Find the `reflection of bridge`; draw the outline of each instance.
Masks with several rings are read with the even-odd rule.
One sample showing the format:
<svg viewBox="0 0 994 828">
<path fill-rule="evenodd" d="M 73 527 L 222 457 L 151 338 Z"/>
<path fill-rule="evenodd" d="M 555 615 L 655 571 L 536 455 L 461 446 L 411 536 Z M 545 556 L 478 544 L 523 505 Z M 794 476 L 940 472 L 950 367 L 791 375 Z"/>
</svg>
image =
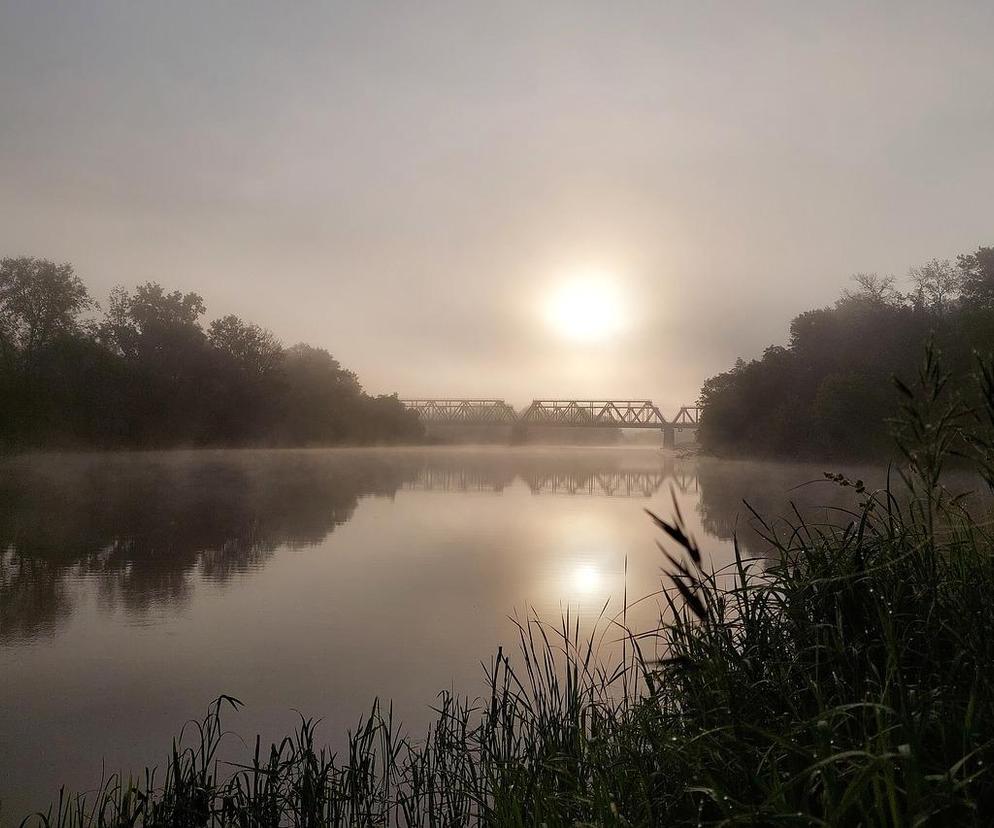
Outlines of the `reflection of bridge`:
<svg viewBox="0 0 994 828">
<path fill-rule="evenodd" d="M 570 467 L 550 470 L 545 462 L 535 468 L 492 467 L 488 464 L 475 465 L 424 465 L 412 479 L 404 483 L 404 488 L 410 490 L 471 493 L 500 493 L 520 478 L 534 495 L 578 495 L 626 498 L 651 498 L 669 482 L 683 493 L 697 490 L 697 476 L 692 470 L 677 469 L 669 465 L 661 465 L 650 469 L 636 470 L 598 467 L 587 469 Z"/>
<path fill-rule="evenodd" d="M 580 473 L 555 473 L 531 477 L 527 483 L 533 494 L 596 495 L 611 497 L 636 498 L 648 498 L 653 496 L 663 485 L 667 478 L 665 472 L 625 471 L 586 474 Z"/>
<path fill-rule="evenodd" d="M 662 431 L 665 445 L 674 445 L 676 431 L 682 429 L 697 429 L 701 410 L 694 406 L 683 406 L 671 420 L 667 420 L 651 400 L 535 400 L 518 414 L 510 404 L 498 399 L 410 399 L 402 401 L 405 406 L 417 412 L 424 423 L 434 425 L 509 425 L 521 430 L 529 426 L 656 429 Z"/>
<path fill-rule="evenodd" d="M 403 488 L 411 490 L 450 492 L 474 492 L 499 493 L 515 480 L 514 474 L 495 473 L 486 469 L 435 467 L 429 465 L 421 468 L 414 478 L 404 483 Z"/>
</svg>

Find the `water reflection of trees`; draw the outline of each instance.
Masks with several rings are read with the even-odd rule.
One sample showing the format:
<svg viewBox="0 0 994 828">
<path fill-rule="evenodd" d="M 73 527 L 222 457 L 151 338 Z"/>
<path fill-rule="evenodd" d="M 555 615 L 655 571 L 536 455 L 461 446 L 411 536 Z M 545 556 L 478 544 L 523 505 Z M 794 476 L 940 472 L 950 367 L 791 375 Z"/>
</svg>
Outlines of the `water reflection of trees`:
<svg viewBox="0 0 994 828">
<path fill-rule="evenodd" d="M 737 534 L 743 543 L 755 545 L 759 539 L 754 530 L 758 523 L 746 503 L 762 516 L 774 518 L 782 514 L 791 501 L 806 496 L 805 489 L 793 489 L 799 484 L 803 483 L 817 473 L 800 467 L 769 463 L 757 463 L 746 461 L 718 461 L 705 458 L 698 463 L 698 470 L 701 493 L 698 508 L 703 528 L 709 534 L 727 541 Z"/>
<path fill-rule="evenodd" d="M 852 481 L 862 480 L 870 491 L 886 486 L 887 468 L 882 466 L 861 466 L 807 463 L 803 464 L 719 460 L 703 458 L 698 463 L 700 495 L 698 508 L 704 531 L 726 541 L 737 535 L 740 543 L 751 556 L 763 556 L 770 553 L 770 546 L 762 537 L 771 529 L 782 539 L 786 539 L 802 519 L 809 525 L 844 525 L 854 519 L 861 499 L 851 486 L 843 486 L 826 478 L 826 472 L 843 474 Z M 950 475 L 946 482 L 954 493 L 977 492 L 980 481 L 969 476 Z M 899 498 L 904 498 L 906 493 L 895 471 L 892 483 Z M 752 510 L 762 517 L 769 530 L 753 515 Z"/>
<path fill-rule="evenodd" d="M 350 519 L 362 495 L 393 495 L 413 470 L 368 454 L 361 457 L 318 452 L 221 452 L 205 454 L 174 454 L 31 459 L 4 463 L 0 477 L 0 641 L 53 632 L 74 608 L 67 580 L 84 577 L 95 581 L 102 604 L 140 613 L 155 603 L 183 601 L 191 587 L 191 572 L 218 583 L 263 564 L 279 546 L 299 547 L 319 543 L 336 527 Z"/>
</svg>

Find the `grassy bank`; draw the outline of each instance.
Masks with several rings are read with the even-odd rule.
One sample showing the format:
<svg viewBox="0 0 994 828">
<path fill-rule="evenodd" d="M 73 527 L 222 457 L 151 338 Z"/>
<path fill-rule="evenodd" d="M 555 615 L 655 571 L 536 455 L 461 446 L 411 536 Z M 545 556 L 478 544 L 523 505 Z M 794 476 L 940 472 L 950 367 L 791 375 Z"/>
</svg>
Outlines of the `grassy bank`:
<svg viewBox="0 0 994 828">
<path fill-rule="evenodd" d="M 994 540 L 985 522 L 970 514 L 963 500 L 939 485 L 948 454 L 968 455 L 982 477 L 994 479 L 987 429 L 994 423 L 990 371 L 980 376 L 991 404 L 986 412 L 966 412 L 951 398 L 942 372 L 931 356 L 906 398 L 896 433 L 907 461 L 888 487 L 874 493 L 840 475 L 832 480 L 852 492 L 852 507 L 830 524 L 811 525 L 799 517 L 764 525 L 773 557 L 760 561 L 741 558 L 721 573 L 708 569 L 678 512 L 658 523 L 667 569 L 667 621 L 649 632 L 617 631 L 621 654 L 607 665 L 569 619 L 552 628 L 533 620 L 520 627 L 520 646 L 512 656 L 499 652 L 487 668 L 488 695 L 473 702 L 441 694 L 436 721 L 425 738 L 407 738 L 378 704 L 350 735 L 348 749 L 334 756 L 318 747 L 313 723 L 306 721 L 282 743 L 265 749 L 258 743 L 241 767 L 216 762 L 224 715 L 239 702 L 222 696 L 201 724 L 189 727 L 161 771 L 134 781 L 112 780 L 90 797 L 64 796 L 40 822 L 55 825 L 579 825 L 990 825 L 994 816 L 994 554 Z"/>
</svg>

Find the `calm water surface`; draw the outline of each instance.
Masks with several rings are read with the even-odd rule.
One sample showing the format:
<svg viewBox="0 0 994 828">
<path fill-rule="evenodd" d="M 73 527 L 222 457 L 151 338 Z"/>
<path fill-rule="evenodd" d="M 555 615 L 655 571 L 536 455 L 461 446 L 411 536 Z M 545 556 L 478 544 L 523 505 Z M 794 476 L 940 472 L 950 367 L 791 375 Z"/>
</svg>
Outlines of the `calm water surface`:
<svg viewBox="0 0 994 828">
<path fill-rule="evenodd" d="M 105 768 L 125 771 L 163 762 L 177 729 L 222 692 L 238 696 L 248 705 L 226 723 L 244 736 L 280 737 L 296 724 L 296 710 L 324 720 L 320 731 L 331 745 L 377 697 L 394 699 L 396 714 L 416 732 L 423 728 L 437 690 L 450 687 L 472 695 L 480 689 L 481 662 L 515 641 L 510 614 L 557 618 L 567 609 L 592 625 L 607 604 L 608 617 L 620 612 L 626 587 L 630 601 L 658 590 L 660 562 L 645 507 L 669 514 L 675 496 L 691 529 L 717 565 L 731 558 L 730 539 L 736 528 L 752 551 L 762 551 L 740 499 L 745 495 L 761 510 L 780 511 L 788 499 L 825 503 L 841 496 L 829 486 L 792 487 L 821 476 L 822 468 L 680 459 L 653 449 L 451 449 L 184 452 L 22 457 L 0 461 L 0 797 L 5 824 L 51 801 L 61 783 L 78 790 L 93 788 Z M 651 597 L 628 612 L 630 625 L 649 625 L 660 611 Z"/>
</svg>

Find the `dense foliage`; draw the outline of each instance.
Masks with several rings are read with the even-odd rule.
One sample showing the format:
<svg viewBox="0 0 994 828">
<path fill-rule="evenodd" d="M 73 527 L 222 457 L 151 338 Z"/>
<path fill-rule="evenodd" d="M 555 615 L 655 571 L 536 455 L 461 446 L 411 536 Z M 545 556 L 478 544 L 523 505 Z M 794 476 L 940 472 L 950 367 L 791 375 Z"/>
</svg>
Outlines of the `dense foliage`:
<svg viewBox="0 0 994 828">
<path fill-rule="evenodd" d="M 95 796 L 62 798 L 39 822 L 67 828 L 102 825 L 486 826 L 671 825 L 911 826 L 990 825 L 994 819 L 994 542 L 988 521 L 967 511 L 964 498 L 941 485 L 943 465 L 954 447 L 973 461 L 979 478 L 994 486 L 994 367 L 985 363 L 977 378 L 982 417 L 972 418 L 951 392 L 949 378 L 930 351 L 915 385 L 906 388 L 898 425 L 902 485 L 872 492 L 838 474 L 830 477 L 853 498 L 834 525 L 763 524 L 774 560 L 737 558 L 727 571 L 710 571 L 678 513 L 672 523 L 652 516 L 666 537 L 671 584 L 664 594 L 668 610 L 658 629 L 637 635 L 611 625 L 621 643 L 616 660 L 605 659 L 567 618 L 556 628 L 535 620 L 521 626 L 520 652 L 513 659 L 499 651 L 487 670 L 489 694 L 474 704 L 442 693 L 428 738 L 412 741 L 400 731 L 389 711 L 376 704 L 337 754 L 318 748 L 311 721 L 266 752 L 257 742 L 240 764 L 221 763 L 222 708 L 241 704 L 226 696 L 174 747 L 164 773 L 130 781 L 112 776 Z"/>
<path fill-rule="evenodd" d="M 131 292 L 116 288 L 103 314 L 71 266 L 25 257 L 0 260 L 0 446 L 85 446 L 158 447 L 182 445 L 318 445 L 345 442 L 386 442 L 421 438 L 421 423 L 392 396 L 372 396 L 365 393 L 354 373 L 344 369 L 327 351 L 302 344 L 285 349 L 269 331 L 231 315 L 213 320 L 205 330 L 200 321 L 207 312 L 200 295 L 167 290 L 148 282 Z"/>
<path fill-rule="evenodd" d="M 923 343 L 931 337 L 942 350 L 955 381 L 964 378 L 975 366 L 974 351 L 989 355 L 994 349 L 994 248 L 988 247 L 958 258 L 956 264 L 934 260 L 910 271 L 910 292 L 897 291 L 894 279 L 864 273 L 855 277 L 857 288 L 845 292 L 833 307 L 808 311 L 792 320 L 787 346 L 769 346 L 760 360 L 740 361 L 732 369 L 705 382 L 699 402 L 704 408 L 699 438 L 704 449 L 721 454 L 750 454 L 790 456 L 881 456 L 891 448 L 887 420 L 894 415 L 891 376 L 912 373 Z"/>
</svg>

